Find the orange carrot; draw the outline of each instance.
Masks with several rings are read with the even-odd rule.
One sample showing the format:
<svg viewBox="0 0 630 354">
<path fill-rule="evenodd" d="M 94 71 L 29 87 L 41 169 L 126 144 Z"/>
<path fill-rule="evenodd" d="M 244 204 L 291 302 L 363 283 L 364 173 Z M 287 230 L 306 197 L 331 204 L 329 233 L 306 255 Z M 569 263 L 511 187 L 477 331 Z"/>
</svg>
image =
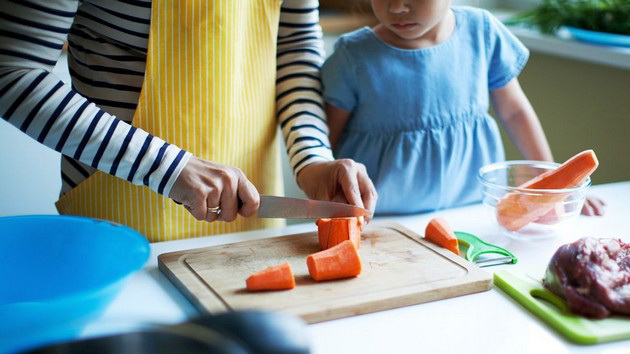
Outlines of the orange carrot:
<svg viewBox="0 0 630 354">
<path fill-rule="evenodd" d="M 498 222 L 508 230 L 515 231 L 540 218 L 555 208 L 557 203 L 561 202 L 568 197 L 570 193 L 560 193 L 545 195 L 509 193 L 496 204 Z M 576 155 L 568 160 L 556 169 L 546 172 L 519 186 L 519 188 L 542 189 L 563 189 L 578 186 L 595 171 L 599 163 L 593 150 L 587 150 Z"/>
<path fill-rule="evenodd" d="M 270 290 L 278 290 L 293 289 L 295 286 L 295 280 L 289 263 L 285 263 L 278 265 L 269 267 L 261 271 L 254 273 L 246 279 L 247 290 L 251 291 Z"/>
<path fill-rule="evenodd" d="M 346 240 L 351 240 L 354 244 L 356 248 L 360 248 L 360 242 L 363 219 L 362 217 L 341 217 L 339 218 L 324 218 L 316 220 L 316 224 L 318 227 L 318 236 L 321 249 L 324 250 L 332 247 Z"/>
<path fill-rule="evenodd" d="M 362 267 L 360 259 L 357 250 L 352 241 L 346 240 L 335 246 L 325 250 L 312 254 L 307 257 L 307 267 L 312 278 L 317 281 L 351 277 L 357 276 L 361 273 Z"/>
<path fill-rule="evenodd" d="M 457 238 L 452 230 L 444 218 L 440 217 L 431 220 L 428 224 L 425 231 L 425 239 L 454 253 L 459 255 L 459 250 Z"/>
<path fill-rule="evenodd" d="M 563 216 L 565 213 L 565 208 L 563 202 L 557 202 L 551 210 L 542 216 L 533 221 L 534 223 L 550 225 L 556 224 L 562 221 Z"/>
</svg>

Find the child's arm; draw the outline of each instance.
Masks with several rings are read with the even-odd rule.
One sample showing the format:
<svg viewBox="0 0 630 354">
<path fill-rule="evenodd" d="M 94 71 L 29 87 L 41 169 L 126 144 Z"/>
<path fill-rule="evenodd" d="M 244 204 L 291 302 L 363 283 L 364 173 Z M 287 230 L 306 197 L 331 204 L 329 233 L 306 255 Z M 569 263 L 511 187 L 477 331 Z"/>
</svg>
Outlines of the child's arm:
<svg viewBox="0 0 630 354">
<path fill-rule="evenodd" d="M 521 88 L 518 80 L 515 78 L 505 86 L 491 92 L 491 98 L 494 110 L 508 134 L 522 156 L 526 159 L 532 160 L 553 161 L 552 153 L 539 120 L 533 108 Z"/>
<path fill-rule="evenodd" d="M 505 86 L 497 90 L 491 91 L 491 97 L 494 110 L 508 134 L 521 154 L 525 159 L 549 161 L 553 161 L 553 159 L 549 145 L 539 120 L 533 108 L 521 88 L 517 79 L 515 78 Z M 605 202 L 593 196 L 588 195 L 582 210 L 582 214 L 591 216 L 596 215 L 600 216 L 604 214 Z"/>
<path fill-rule="evenodd" d="M 344 110 L 328 103 L 326 103 L 325 108 L 326 110 L 327 122 L 329 129 L 329 139 L 331 144 L 331 148 L 334 150 L 339 139 L 346 125 L 351 113 Z"/>
</svg>

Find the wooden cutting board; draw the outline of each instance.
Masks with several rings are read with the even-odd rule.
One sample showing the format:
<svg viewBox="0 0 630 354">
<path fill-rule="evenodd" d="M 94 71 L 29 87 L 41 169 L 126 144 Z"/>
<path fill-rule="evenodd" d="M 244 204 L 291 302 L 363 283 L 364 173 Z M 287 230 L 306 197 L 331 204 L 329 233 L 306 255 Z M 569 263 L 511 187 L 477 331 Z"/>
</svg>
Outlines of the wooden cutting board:
<svg viewBox="0 0 630 354">
<path fill-rule="evenodd" d="M 450 252 L 424 240 L 421 236 L 396 223 L 371 223 L 363 233 L 359 252 L 364 270 L 358 277 L 324 282 L 315 282 L 310 278 L 306 264 L 307 255 L 320 251 L 316 232 L 248 241 L 231 244 L 161 254 L 158 258 L 160 269 L 192 302 L 202 312 L 214 313 L 251 308 L 282 311 L 300 316 L 308 323 L 313 323 L 406 306 L 488 290 L 492 285 L 491 275 Z M 245 279 L 254 272 L 288 261 L 296 277 L 296 287 L 291 290 L 249 293 L 245 288 Z"/>
</svg>

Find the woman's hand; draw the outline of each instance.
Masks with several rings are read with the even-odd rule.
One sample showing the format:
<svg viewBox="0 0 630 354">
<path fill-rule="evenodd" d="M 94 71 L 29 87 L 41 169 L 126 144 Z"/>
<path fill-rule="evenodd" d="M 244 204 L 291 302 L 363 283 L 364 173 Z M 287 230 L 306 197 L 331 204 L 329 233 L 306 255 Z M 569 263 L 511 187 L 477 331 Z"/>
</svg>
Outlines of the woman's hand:
<svg viewBox="0 0 630 354">
<path fill-rule="evenodd" d="M 375 209 L 377 198 L 377 193 L 373 184 L 368 176 L 364 165 L 349 159 L 341 159 L 328 162 L 319 162 L 313 163 L 303 168 L 299 173 L 297 177 L 297 182 L 308 197 L 312 199 L 341 202 L 348 203 L 368 210 L 372 213 L 366 216 L 366 222 L 369 222 Z"/>
<path fill-rule="evenodd" d="M 581 212 L 582 215 L 592 216 L 596 215 L 597 216 L 602 216 L 604 213 L 604 208 L 607 204 L 602 200 L 592 196 L 587 196 Z"/>
<path fill-rule="evenodd" d="M 191 157 L 175 182 L 168 197 L 181 204 L 198 220 L 204 220 L 211 222 L 218 220 L 230 222 L 235 220 L 238 214 L 247 217 L 252 215 L 259 209 L 260 199 L 258 191 L 241 170 L 237 168 L 207 161 L 195 157 Z M 208 208 L 220 207 L 222 213 L 209 212 Z M 238 206 L 239 198 L 242 203 L 242 208 Z"/>
</svg>

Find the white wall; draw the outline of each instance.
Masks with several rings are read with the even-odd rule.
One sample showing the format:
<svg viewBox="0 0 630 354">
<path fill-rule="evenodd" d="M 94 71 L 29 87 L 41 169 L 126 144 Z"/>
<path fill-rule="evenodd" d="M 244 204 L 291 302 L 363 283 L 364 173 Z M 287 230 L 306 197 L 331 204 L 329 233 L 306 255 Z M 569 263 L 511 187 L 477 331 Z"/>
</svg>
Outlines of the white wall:
<svg viewBox="0 0 630 354">
<path fill-rule="evenodd" d="M 58 198 L 61 187 L 60 168 L 60 160 L 61 154 L 37 142 L 4 120 L 0 118 L 0 216 L 31 214 L 58 214 L 54 204 Z M 53 71 L 53 72 L 66 82 L 70 81 L 67 66 L 67 61 L 64 54 Z"/>
</svg>

